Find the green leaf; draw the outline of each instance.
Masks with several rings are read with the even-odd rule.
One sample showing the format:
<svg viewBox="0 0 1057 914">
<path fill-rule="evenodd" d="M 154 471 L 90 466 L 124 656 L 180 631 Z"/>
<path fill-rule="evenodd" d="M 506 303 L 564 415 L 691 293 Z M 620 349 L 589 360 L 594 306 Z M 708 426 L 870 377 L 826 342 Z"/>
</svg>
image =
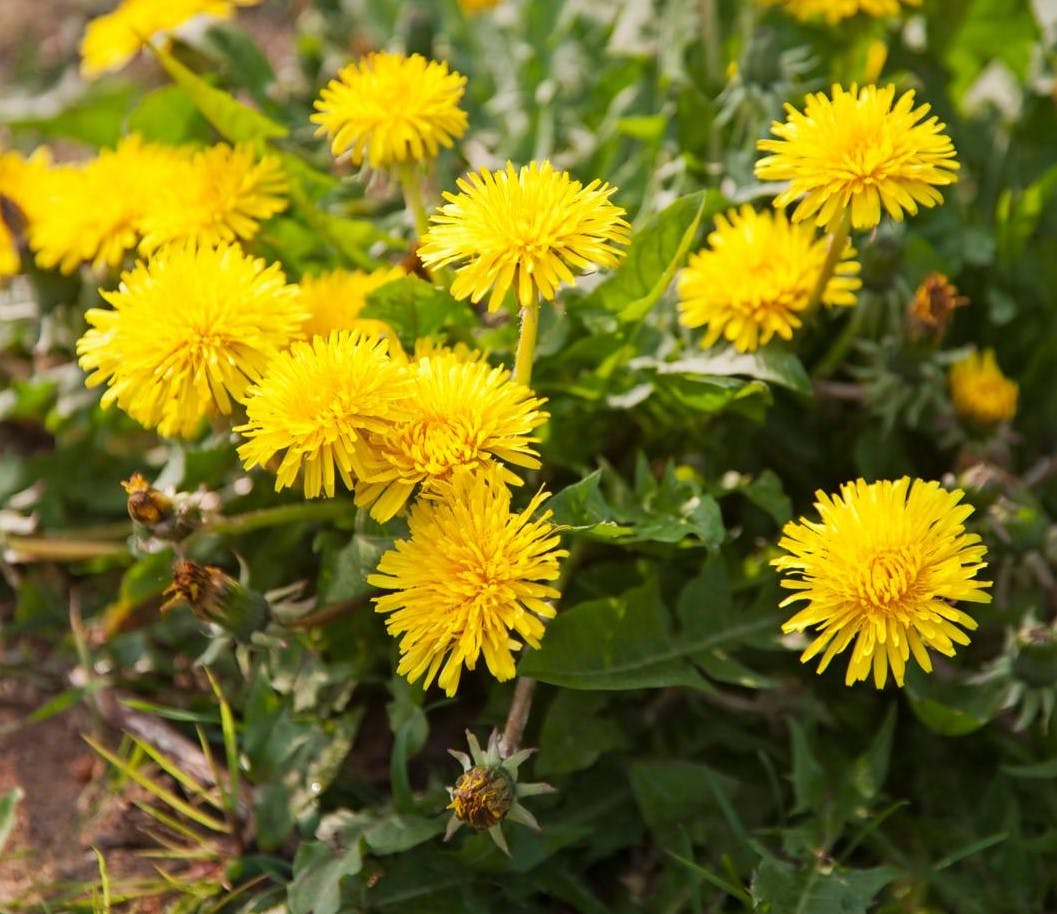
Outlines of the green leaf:
<svg viewBox="0 0 1057 914">
<path fill-rule="evenodd" d="M 648 827 L 664 842 L 668 841 L 677 831 L 695 827 L 695 821 L 715 812 L 717 808 L 716 790 L 729 801 L 737 786 L 735 781 L 721 775 L 704 765 L 678 760 L 652 760 L 633 763 L 629 771 L 629 781 L 637 804 Z"/>
<path fill-rule="evenodd" d="M 1002 771 L 1016 778 L 1049 780 L 1057 777 L 1057 757 L 1039 763 L 1020 765 L 1002 765 Z"/>
<path fill-rule="evenodd" d="M 589 534 L 600 539 L 615 539 L 633 533 L 633 526 L 618 524 L 613 516 L 613 510 L 599 490 L 603 471 L 599 469 L 555 494 L 547 501 L 547 506 L 553 513 L 554 522 L 563 526 L 570 532 Z"/>
<path fill-rule="evenodd" d="M 146 94 L 128 118 L 128 131 L 140 134 L 145 140 L 170 145 L 176 145 L 197 142 L 208 142 L 212 137 L 212 131 L 208 121 L 203 117 L 194 100 L 185 89 L 178 85 L 166 85 Z"/>
<path fill-rule="evenodd" d="M 700 637 L 673 634 L 671 617 L 659 594 L 656 579 L 617 596 L 590 601 L 563 611 L 549 624 L 540 649 L 526 654 L 519 665 L 521 673 L 553 684 L 576 689 L 618 690 L 683 685 L 702 690 L 712 689 L 691 662 L 694 656 L 717 647 L 734 645 L 768 627 L 773 627 L 773 620 L 750 619 Z"/>
<path fill-rule="evenodd" d="M 792 777 L 795 803 L 792 813 L 806 813 L 820 809 L 834 787 L 829 775 L 814 753 L 809 737 L 809 732 L 798 720 L 789 720 L 792 749 L 793 762 Z"/>
<path fill-rule="evenodd" d="M 142 90 L 133 83 L 96 83 L 82 96 L 55 114 L 44 117 L 25 117 L 8 119 L 4 122 L 14 130 L 23 129 L 35 131 L 49 138 L 63 138 L 82 142 L 96 148 L 115 146 L 125 132 L 124 126 L 130 108 Z"/>
<path fill-rule="evenodd" d="M 622 729 L 611 719 L 600 713 L 606 707 L 606 698 L 603 694 L 589 692 L 559 691 L 547 710 L 541 731 L 539 753 L 534 762 L 534 771 L 541 776 L 564 774 L 589 768 L 603 754 L 624 745 L 625 741 Z"/>
<path fill-rule="evenodd" d="M 900 875 L 900 871 L 889 866 L 855 870 L 836 867 L 828 870 L 817 862 L 801 870 L 788 863 L 770 858 L 762 861 L 756 869 L 750 889 L 757 910 L 766 911 L 770 914 L 866 914 L 878 892 Z"/>
<path fill-rule="evenodd" d="M 414 341 L 437 334 L 447 326 L 466 326 L 474 322 L 475 318 L 467 303 L 456 301 L 447 290 L 434 286 L 415 276 L 408 276 L 390 282 L 369 293 L 362 316 L 385 321 L 396 329 L 401 338 L 413 346 Z"/>
<path fill-rule="evenodd" d="M 600 309 L 617 313 L 622 322 L 639 321 L 648 313 L 667 288 L 693 243 L 702 220 L 725 208 L 728 200 L 716 191 L 701 191 L 677 199 L 661 212 L 651 217 L 633 237 L 627 255 L 613 274 L 582 301 L 578 307 L 584 309 Z"/>
<path fill-rule="evenodd" d="M 322 558 L 317 586 L 320 602 L 324 604 L 359 598 L 371 592 L 372 588 L 366 582 L 366 575 L 373 571 L 383 553 L 393 545 L 393 538 L 389 536 L 356 533 L 340 548 L 333 543 L 337 536 L 321 536 L 322 546 Z"/>
<path fill-rule="evenodd" d="M 15 825 L 15 816 L 18 804 L 24 796 L 23 792 L 18 786 L 0 797 L 0 851 L 1 853 Z"/>
<path fill-rule="evenodd" d="M 686 356 L 673 362 L 659 364 L 657 370 L 662 373 L 674 373 L 695 376 L 738 376 L 747 377 L 773 384 L 807 395 L 812 393 L 810 378 L 797 355 L 782 344 L 774 343 L 751 353 L 739 353 L 730 346 L 720 345 L 701 352 Z"/>
<path fill-rule="evenodd" d="M 152 45 L 154 52 L 169 75 L 191 98 L 201 113 L 225 139 L 233 143 L 251 141 L 260 141 L 288 136 L 288 130 L 282 125 L 236 99 L 228 93 L 212 86 L 173 57 L 167 50 Z"/>
<path fill-rule="evenodd" d="M 341 894 L 340 887 L 342 879 L 358 874 L 362 868 L 362 855 L 358 839 L 351 846 L 339 849 L 326 842 L 302 842 L 298 848 L 293 865 L 293 879 L 287 889 L 287 900 L 290 914 L 336 914 L 341 906 Z"/>
<path fill-rule="evenodd" d="M 906 679 L 906 693 L 912 710 L 916 717 L 931 730 L 945 736 L 959 736 L 971 733 L 986 725 L 1000 713 L 1005 701 L 1005 686 L 1000 682 L 974 683 L 959 681 L 942 681 L 914 667 L 908 668 Z"/>
<path fill-rule="evenodd" d="M 972 0 L 964 16 L 957 20 L 955 34 L 938 38 L 938 46 L 944 49 L 942 56 L 954 76 L 950 90 L 952 96 L 964 104 L 965 95 L 984 69 L 995 61 L 1000 61 L 1019 78 L 1025 78 L 1034 46 L 1040 37 L 1030 4 L 1019 4 L 1011 6 L 1003 0 Z"/>
</svg>

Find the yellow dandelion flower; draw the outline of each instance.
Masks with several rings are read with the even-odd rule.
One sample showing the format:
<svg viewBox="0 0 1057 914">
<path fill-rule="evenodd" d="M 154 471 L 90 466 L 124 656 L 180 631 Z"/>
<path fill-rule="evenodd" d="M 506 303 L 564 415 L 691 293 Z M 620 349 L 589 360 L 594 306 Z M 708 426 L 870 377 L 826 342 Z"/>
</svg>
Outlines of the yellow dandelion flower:
<svg viewBox="0 0 1057 914">
<path fill-rule="evenodd" d="M 83 164 L 55 166 L 43 178 L 38 197 L 38 213 L 29 226 L 29 240 L 39 265 L 46 269 L 58 268 L 63 272 L 72 272 L 83 263 L 112 268 L 120 265 L 125 255 L 139 243 L 143 217 L 162 188 L 171 186 L 180 175 L 185 153 L 179 149 L 145 142 L 136 134 L 122 139 L 114 149 L 101 151 L 97 157 Z"/>
<path fill-rule="evenodd" d="M 514 382 L 507 371 L 478 360 L 468 360 L 453 352 L 441 350 L 420 359 L 407 370 L 411 381 L 407 397 L 393 406 L 388 425 L 370 438 L 371 444 L 358 471 L 361 481 L 356 494 L 357 505 L 371 507 L 371 515 L 382 522 L 396 515 L 419 484 L 428 487 L 462 469 L 477 470 L 497 459 L 514 465 L 534 469 L 540 465 L 531 433 L 549 418 L 540 408 L 546 401 L 535 397 L 528 387 Z M 520 485 L 520 478 L 501 466 L 499 476 L 506 483 Z"/>
<path fill-rule="evenodd" d="M 463 12 L 472 15 L 494 8 L 500 4 L 503 0 L 458 0 L 459 6 Z"/>
<path fill-rule="evenodd" d="M 943 201 L 936 187 L 953 183 L 959 166 L 951 140 L 942 132 L 946 127 L 933 116 L 922 122 L 931 107 L 926 103 L 914 109 L 914 91 L 907 91 L 893 104 L 896 87 L 854 86 L 848 91 L 834 84 L 831 99 L 820 93 L 808 94 L 803 113 L 786 104 L 787 119 L 784 123 L 772 122 L 771 132 L 780 139 L 759 140 L 758 148 L 773 153 L 757 161 L 755 175 L 764 180 L 791 181 L 789 188 L 775 198 L 775 206 L 783 207 L 802 197 L 793 215 L 794 220 L 814 219 L 819 225 L 834 229 L 850 210 L 851 225 L 857 229 L 869 229 L 880 223 L 882 206 L 894 220 L 901 221 L 905 211 L 915 215 L 919 206 L 931 207 Z"/>
<path fill-rule="evenodd" d="M 884 687 L 889 667 L 897 684 L 903 686 L 906 663 L 911 655 L 926 672 L 931 672 L 930 647 L 947 656 L 954 655 L 954 644 L 968 644 L 969 638 L 961 629 L 976 629 L 977 621 L 954 606 L 957 601 L 988 603 L 992 598 L 984 590 L 992 583 L 973 578 L 985 565 L 986 548 L 976 534 L 966 533 L 963 523 L 973 510 L 971 505 L 961 504 L 962 490 L 945 491 L 938 482 L 904 479 L 867 484 L 863 479 L 844 484 L 836 497 L 817 491 L 819 522 L 803 519 L 786 524 L 779 545 L 789 553 L 771 561 L 781 571 L 795 576 L 783 578 L 781 586 L 796 591 L 780 603 L 781 607 L 800 600 L 809 604 L 781 626 L 786 633 L 817 626 L 820 633 L 800 657 L 803 663 L 822 653 L 818 673 L 823 672 L 835 655 L 854 644 L 845 679 L 847 685 L 866 679 L 872 670 L 875 686 Z"/>
<path fill-rule="evenodd" d="M 394 335 L 391 327 L 381 320 L 361 318 L 360 313 L 365 306 L 368 293 L 406 275 L 401 267 L 382 267 L 370 272 L 359 270 L 337 270 L 314 276 L 303 277 L 299 284 L 302 304 L 308 315 L 302 331 L 307 338 L 317 335 L 325 336 L 333 330 L 357 330 L 367 335 Z"/>
<path fill-rule="evenodd" d="M 218 144 L 204 149 L 186 152 L 184 160 L 170 182 L 156 188 L 144 213 L 140 226 L 143 236 L 139 250 L 148 253 L 168 243 L 193 239 L 204 245 L 251 239 L 256 235 L 260 223 L 285 208 L 288 185 L 281 161 L 277 156 L 266 155 L 257 162 L 251 145 Z"/>
<path fill-rule="evenodd" d="M 432 270 L 454 264 L 458 272 L 450 291 L 457 298 L 479 302 L 491 290 L 487 309 L 496 311 L 512 284 L 521 307 L 533 305 L 538 299 L 554 300 L 562 283 L 574 284 L 573 269 L 583 271 L 594 265 L 613 268 L 624 254 L 615 246 L 628 244 L 630 227 L 624 219 L 625 211 L 608 200 L 617 189 L 596 179 L 585 187 L 546 161 L 515 169 L 512 163 L 493 173 L 484 168 L 458 180 L 459 194 L 443 193 L 448 202 L 431 216 L 431 226 L 417 252 L 423 263 Z"/>
<path fill-rule="evenodd" d="M 81 73 L 86 78 L 92 78 L 104 72 L 119 69 L 129 62 L 147 42 L 161 33 L 170 32 L 196 16 L 207 15 L 219 18 L 231 18 L 235 7 L 256 5 L 261 0 L 121 0 L 116 9 L 89 22 L 81 42 Z"/>
<path fill-rule="evenodd" d="M 692 255 L 677 281 L 681 324 L 688 327 L 708 326 L 700 344 L 708 348 L 723 336 L 740 352 L 753 352 L 776 335 L 788 341 L 801 323 L 800 315 L 808 306 L 827 254 L 828 240 L 817 235 L 814 226 L 789 223 L 783 211 L 756 212 L 746 205 L 716 217 L 716 228 L 708 237 L 708 247 Z M 853 306 L 861 283 L 857 275 L 860 268 L 851 245 L 846 246 L 820 298 L 825 306 Z"/>
<path fill-rule="evenodd" d="M 473 670 L 481 653 L 489 670 L 501 682 L 516 675 L 512 651 L 520 649 L 522 642 L 536 648 L 545 632 L 544 621 L 556 615 L 550 602 L 559 598 L 559 590 L 545 582 L 558 580 L 560 559 L 566 556 L 548 511 L 534 521 L 532 517 L 548 494 L 540 491 L 522 513 L 510 511 L 510 491 L 494 472 L 455 473 L 450 482 L 419 498 L 410 508 L 408 537 L 382 556 L 376 573 L 367 577 L 371 585 L 395 592 L 375 598 L 376 611 L 390 614 L 385 622 L 389 633 L 400 637 L 398 672 L 413 683 L 423 677 L 426 688 L 435 679 L 450 697 L 457 691 L 463 665 Z"/>
<path fill-rule="evenodd" d="M 258 379 L 270 357 L 286 346 L 296 334 L 303 319 L 295 288 L 286 284 L 279 266 L 246 256 L 237 246 L 203 247 L 191 243 L 165 248 L 123 275 L 119 290 L 101 293 L 113 310 L 91 309 L 85 315 L 90 328 L 76 345 L 89 387 L 108 383 L 101 401 L 104 407 L 116 403 L 137 421 L 166 435 L 192 436 L 204 416 L 231 413 L 233 400 L 241 399 L 250 383 Z"/>
<path fill-rule="evenodd" d="M 467 115 L 459 106 L 467 78 L 449 69 L 446 63 L 427 60 L 417 53 L 410 56 L 379 52 L 347 65 L 322 91 L 310 120 L 318 125 L 317 134 L 330 136 L 332 155 L 338 156 L 348 152 L 356 165 L 365 161 L 374 169 L 436 157 L 440 147 L 450 148 L 467 130 Z"/>
<path fill-rule="evenodd" d="M 1003 374 L 996 361 L 993 350 L 988 349 L 982 352 L 972 352 L 951 366 L 948 377 L 951 399 L 958 415 L 972 422 L 982 425 L 991 425 L 1012 419 L 1016 412 L 1018 395 L 1018 385 Z"/>
<path fill-rule="evenodd" d="M 266 466 L 285 451 L 276 471 L 276 491 L 293 485 L 303 468 L 303 486 L 306 497 L 334 496 L 337 472 L 348 490 L 354 487 L 355 452 L 364 446 L 365 433 L 383 428 L 394 403 L 406 392 L 406 380 L 403 367 L 388 357 L 384 340 L 346 331 L 335 331 L 326 337 L 314 336 L 310 342 L 297 341 L 270 362 L 262 380 L 248 391 L 246 402 L 247 423 L 234 429 L 248 440 L 237 449 L 247 469 L 257 465 Z"/>
<path fill-rule="evenodd" d="M 921 0 L 763 0 L 764 4 L 770 6 L 779 6 L 800 21 L 810 21 L 824 19 L 830 26 L 860 14 L 873 18 L 887 18 L 899 15 L 902 11 L 902 6 L 920 6 Z"/>
<path fill-rule="evenodd" d="M 42 211 L 41 188 L 46 180 L 49 166 L 49 157 L 46 149 L 33 154 L 28 159 L 15 152 L 0 152 L 0 279 L 18 274 L 21 268 L 21 237 Z"/>
</svg>

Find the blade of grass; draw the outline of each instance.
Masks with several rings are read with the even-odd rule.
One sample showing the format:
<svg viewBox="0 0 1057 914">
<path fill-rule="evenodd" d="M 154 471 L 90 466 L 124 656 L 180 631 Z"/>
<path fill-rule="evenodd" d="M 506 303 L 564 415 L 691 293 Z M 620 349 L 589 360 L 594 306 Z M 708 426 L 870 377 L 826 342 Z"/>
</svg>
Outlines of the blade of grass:
<svg viewBox="0 0 1057 914">
<path fill-rule="evenodd" d="M 206 669 L 206 674 L 212 689 L 218 701 L 228 774 L 228 790 L 220 790 L 224 809 L 233 820 L 236 813 L 240 791 L 240 776 L 235 721 L 229 704 L 210 670 Z"/>
</svg>

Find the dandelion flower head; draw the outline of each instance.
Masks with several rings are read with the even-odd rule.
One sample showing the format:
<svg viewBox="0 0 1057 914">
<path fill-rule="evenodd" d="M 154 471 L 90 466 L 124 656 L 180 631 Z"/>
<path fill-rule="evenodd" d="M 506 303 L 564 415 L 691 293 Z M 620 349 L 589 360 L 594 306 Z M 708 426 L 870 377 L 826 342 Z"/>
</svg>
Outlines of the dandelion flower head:
<svg viewBox="0 0 1057 914">
<path fill-rule="evenodd" d="M 348 152 L 354 164 L 366 163 L 374 169 L 434 158 L 441 147 L 450 148 L 467 130 L 467 115 L 459 106 L 467 78 L 449 69 L 446 63 L 428 60 L 417 53 L 408 56 L 378 51 L 346 66 L 324 87 L 311 120 L 318 125 L 317 134 L 330 136 L 332 154 L 336 157 Z"/>
<path fill-rule="evenodd" d="M 988 349 L 982 352 L 972 352 L 951 366 L 948 377 L 951 399 L 958 415 L 972 422 L 987 426 L 1012 419 L 1016 412 L 1018 396 L 1018 385 L 1003 374 L 996 361 L 993 350 Z"/>
<path fill-rule="evenodd" d="M 53 166 L 44 177 L 39 194 L 42 202 L 38 215 L 29 226 L 29 239 L 39 265 L 46 269 L 57 268 L 68 274 L 87 262 L 98 268 L 115 268 L 140 241 L 143 218 L 157 199 L 162 188 L 171 187 L 180 173 L 185 154 L 181 149 L 143 141 L 140 136 L 133 134 L 121 139 L 113 150 L 104 149 L 93 159 L 81 164 Z"/>
<path fill-rule="evenodd" d="M 817 235 L 814 226 L 789 222 L 782 210 L 757 212 L 747 205 L 716 217 L 716 227 L 708 237 L 708 247 L 692 255 L 678 279 L 680 322 L 687 327 L 707 326 L 701 345 L 708 348 L 722 337 L 730 341 L 739 352 L 753 352 L 776 335 L 788 341 L 801 323 L 800 314 L 807 308 L 827 254 L 828 240 Z M 820 298 L 825 306 L 852 306 L 856 301 L 859 266 L 851 246 L 847 244 Z"/>
<path fill-rule="evenodd" d="M 14 151 L 0 151 L 0 202 L 4 208 L 0 212 L 0 279 L 17 274 L 21 268 L 20 240 L 15 236 L 26 230 L 38 217 L 41 211 L 39 190 L 47 178 L 49 158 L 46 150 L 42 150 L 26 158 Z"/>
<path fill-rule="evenodd" d="M 905 212 L 915 215 L 919 206 L 931 207 L 943 201 L 936 187 L 954 183 L 959 166 L 951 140 L 942 132 L 946 127 L 933 116 L 923 121 L 931 106 L 924 103 L 915 109 L 913 89 L 895 99 L 895 87 L 853 86 L 848 90 L 834 84 L 831 98 L 820 92 L 807 95 L 803 113 L 787 103 L 785 123 L 772 122 L 771 131 L 778 139 L 760 139 L 757 147 L 772 154 L 757 161 L 755 175 L 764 180 L 791 182 L 789 188 L 775 198 L 775 206 L 783 207 L 800 199 L 793 216 L 794 220 L 814 219 L 818 225 L 834 230 L 848 212 L 854 229 L 869 229 L 879 224 L 883 208 L 895 221 L 901 221 Z"/>
<path fill-rule="evenodd" d="M 401 267 L 381 267 L 369 272 L 361 270 L 336 270 L 313 276 L 303 277 L 299 283 L 302 304 L 308 315 L 302 331 L 307 338 L 317 335 L 326 336 L 333 330 L 356 330 L 369 335 L 393 335 L 392 327 L 380 320 L 360 317 L 360 313 L 365 306 L 370 292 L 406 275 Z"/>
<path fill-rule="evenodd" d="M 800 657 L 803 663 L 821 654 L 818 672 L 822 673 L 836 655 L 852 645 L 845 681 L 848 686 L 873 674 L 875 686 L 883 688 L 890 668 L 897 685 L 902 686 L 907 662 L 911 655 L 927 673 L 932 670 L 929 648 L 949 657 L 969 640 L 963 629 L 976 629 L 977 621 L 954 605 L 958 601 L 988 603 L 990 582 L 974 579 L 983 567 L 986 550 L 978 535 L 965 532 L 964 522 L 974 508 L 961 502 L 962 490 L 946 491 L 937 482 L 904 479 L 867 483 L 861 479 L 843 485 L 838 496 L 817 492 L 819 521 L 803 519 L 786 524 L 779 546 L 788 552 L 771 562 L 785 575 L 782 586 L 793 591 L 780 605 L 802 602 L 808 604 L 781 627 L 787 633 L 817 627 L 817 636 Z"/>
<path fill-rule="evenodd" d="M 472 15 L 494 8 L 500 4 L 503 0 L 458 0 L 459 6 L 463 12 Z"/>
<path fill-rule="evenodd" d="M 513 652 L 525 644 L 537 648 L 545 631 L 544 621 L 556 615 L 551 602 L 561 595 L 551 583 L 559 577 L 559 562 L 568 553 L 559 547 L 559 537 L 547 511 L 532 519 L 547 493 L 539 492 L 522 512 L 511 511 L 511 493 L 495 472 L 464 472 L 414 501 L 409 514 L 410 535 L 381 557 L 377 573 L 368 576 L 369 584 L 394 592 L 375 598 L 376 611 L 389 614 L 385 624 L 391 635 L 400 636 L 398 672 L 412 682 L 422 679 L 427 688 L 435 678 L 449 696 L 456 694 L 463 666 L 473 670 L 482 653 L 488 668 L 500 682 L 515 676 Z"/>
<path fill-rule="evenodd" d="M 88 373 L 87 385 L 108 384 L 101 401 L 105 407 L 115 403 L 143 425 L 157 428 L 162 435 L 192 436 L 203 417 L 232 412 L 232 401 L 242 398 L 248 386 L 260 376 L 269 360 L 295 336 L 303 319 L 295 287 L 287 285 L 279 267 L 248 256 L 236 246 L 203 247 L 189 243 L 167 247 L 124 274 L 118 290 L 100 293 L 113 309 L 91 308 L 85 315 L 90 328 L 76 344 L 81 366 Z"/>
<path fill-rule="evenodd" d="M 298 340 L 271 361 L 262 379 L 248 391 L 246 402 L 247 423 L 235 428 L 247 440 L 237 450 L 247 469 L 269 465 L 282 454 L 276 470 L 276 491 L 294 485 L 303 470 L 303 489 L 306 497 L 334 496 L 338 476 L 349 490 L 355 486 L 356 451 L 364 447 L 365 432 L 382 430 L 394 403 L 404 395 L 406 384 L 403 366 L 389 358 L 385 340 L 348 331 L 334 331 L 326 337 L 315 336 L 310 341 Z"/>
<path fill-rule="evenodd" d="M 358 505 L 371 507 L 372 516 L 383 522 L 399 511 L 418 485 L 430 486 L 462 469 L 477 470 L 496 460 L 527 468 L 536 468 L 540 465 L 532 432 L 549 418 L 541 409 L 545 401 L 535 397 L 529 388 L 513 381 L 507 371 L 447 350 L 440 350 L 413 363 L 407 370 L 411 381 L 407 397 L 394 406 L 384 431 L 371 436 L 371 447 L 367 449 L 356 498 Z M 506 484 L 521 484 L 518 476 L 501 466 L 497 474 Z"/>
<path fill-rule="evenodd" d="M 493 173 L 484 168 L 458 180 L 459 194 L 444 192 L 445 203 L 431 217 L 431 226 L 418 250 L 419 259 L 431 269 L 455 264 L 457 274 L 450 290 L 455 298 L 480 302 L 489 293 L 488 310 L 496 311 L 513 285 L 518 303 L 525 308 L 540 299 L 554 300 L 562 283 L 571 284 L 575 281 L 573 270 L 583 271 L 593 266 L 614 267 L 624 254 L 618 247 L 628 243 L 630 230 L 623 209 L 608 200 L 617 189 L 596 179 L 585 187 L 546 161 L 516 169 L 509 161 L 504 169 Z"/>
<path fill-rule="evenodd" d="M 764 4 L 770 6 L 779 6 L 800 21 L 825 20 L 827 24 L 834 25 L 844 20 L 860 14 L 873 18 L 889 18 L 899 15 L 902 10 L 901 3 L 907 6 L 919 6 L 922 0 L 764 0 Z"/>
<path fill-rule="evenodd" d="M 160 33 L 172 31 L 196 16 L 207 15 L 219 18 L 231 18 L 235 7 L 256 5 L 261 0 L 122 0 L 113 11 L 90 21 L 82 38 L 80 49 L 82 59 L 81 70 L 83 77 L 92 78 L 104 72 L 119 69 L 126 65 L 148 41 Z"/>
<path fill-rule="evenodd" d="M 288 184 L 280 159 L 269 154 L 257 161 L 252 148 L 247 143 L 232 147 L 222 143 L 199 150 L 180 150 L 183 154 L 169 182 L 155 188 L 141 222 L 142 239 L 139 250 L 147 253 L 169 242 L 191 240 L 208 245 L 254 238 L 262 221 L 285 209 Z"/>
</svg>

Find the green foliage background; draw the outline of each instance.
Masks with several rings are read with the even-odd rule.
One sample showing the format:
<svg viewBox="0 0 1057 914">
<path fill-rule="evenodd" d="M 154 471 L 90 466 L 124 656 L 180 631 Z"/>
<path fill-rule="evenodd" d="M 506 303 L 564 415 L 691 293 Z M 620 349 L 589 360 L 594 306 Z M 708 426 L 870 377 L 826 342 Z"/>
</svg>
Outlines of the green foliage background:
<svg viewBox="0 0 1057 914">
<path fill-rule="evenodd" d="M 544 313 L 533 385 L 550 400 L 540 476 L 571 551 L 559 615 L 519 669 L 541 681 L 526 740 L 541 751 L 524 768 L 560 792 L 530 801 L 543 833 L 508 825 L 511 859 L 468 829 L 442 845 L 447 791 L 459 768 L 444 752 L 504 721 L 513 688 L 477 671 L 450 701 L 394 677 L 395 648 L 370 606 L 364 577 L 402 529 L 399 519 L 381 528 L 346 501 L 305 503 L 255 472 L 249 486 L 225 433 L 188 445 L 157 439 L 115 410 L 100 411 L 72 357 L 85 310 L 115 278 L 32 273 L 4 291 L 0 410 L 8 440 L 39 436 L 45 448 L 6 447 L 0 465 L 10 610 L 3 619 L 6 643 L 45 641 L 77 663 L 66 607 L 75 589 L 94 637 L 80 658 L 151 712 L 202 731 L 248 787 L 253 826 L 242 845 L 219 851 L 232 895 L 215 878 L 173 902 L 183 911 L 423 912 L 941 912 L 1033 914 L 1057 906 L 1057 736 L 1051 714 L 1057 670 L 1051 625 L 1057 607 L 1054 460 L 1057 271 L 1055 67 L 1057 16 L 1052 4 L 982 0 L 929 1 L 899 22 L 852 20 L 834 28 L 807 26 L 747 3 L 680 0 L 516 2 L 468 20 L 453 2 L 317 0 L 296 17 L 296 70 L 279 76 L 239 23 L 220 25 L 143 77 L 112 76 L 41 112 L 6 118 L 12 146 L 28 149 L 43 141 L 100 147 L 131 131 L 171 144 L 250 139 L 280 152 L 293 185 L 290 209 L 266 224 L 253 248 L 296 276 L 327 266 L 369 267 L 400 258 L 408 231 L 398 199 L 369 196 L 356 177 L 339 178 L 308 120 L 313 97 L 355 46 L 400 48 L 442 58 L 468 77 L 469 142 L 518 164 L 548 157 L 580 179 L 612 182 L 635 227 L 629 256 L 616 271 L 587 280 Z M 676 321 L 671 279 L 727 206 L 772 195 L 752 178 L 756 140 L 808 91 L 861 81 L 873 41 L 888 45 L 882 81 L 917 90 L 947 124 L 963 169 L 943 206 L 857 239 L 866 281 L 856 314 L 824 314 L 791 343 L 742 356 L 722 347 L 705 351 Z M 981 626 L 968 650 L 901 690 L 843 686 L 843 664 L 818 677 L 780 635 L 779 587 L 769 564 L 783 522 L 810 511 L 814 492 L 853 479 L 907 475 L 957 482 L 978 509 L 972 521 L 989 546 L 995 603 L 974 610 Z M 156 614 L 173 556 L 143 553 L 127 527 L 121 481 L 138 469 L 177 489 L 216 491 L 228 520 L 194 538 L 193 557 L 225 567 L 260 592 L 297 583 L 331 613 L 326 623 L 270 633 L 238 647 L 182 610 Z M 487 325 L 445 293 L 406 279 L 376 293 L 368 313 L 392 322 L 406 342 L 436 331 L 487 348 L 495 361 L 512 361 L 516 322 Z M 993 349 L 1021 388 L 1013 430 L 984 436 L 955 422 L 945 391 L 944 366 L 967 344 Z M 903 315 L 917 283 L 930 271 L 943 271 L 972 302 L 957 313 L 942 352 L 921 352 L 904 344 Z M 434 190 L 449 189 L 466 166 L 464 145 L 438 160 Z M 18 78 L 27 97 L 53 87 L 61 74 L 26 65 Z M 41 560 L 42 540 L 83 546 L 70 561 Z M 62 695 L 42 716 L 92 694 L 83 688 Z M 15 521 L 33 514 L 37 533 L 27 539 Z M 13 801 L 0 799 L 0 842 Z M 2 675 L 26 675 L 9 657 Z"/>
</svg>

